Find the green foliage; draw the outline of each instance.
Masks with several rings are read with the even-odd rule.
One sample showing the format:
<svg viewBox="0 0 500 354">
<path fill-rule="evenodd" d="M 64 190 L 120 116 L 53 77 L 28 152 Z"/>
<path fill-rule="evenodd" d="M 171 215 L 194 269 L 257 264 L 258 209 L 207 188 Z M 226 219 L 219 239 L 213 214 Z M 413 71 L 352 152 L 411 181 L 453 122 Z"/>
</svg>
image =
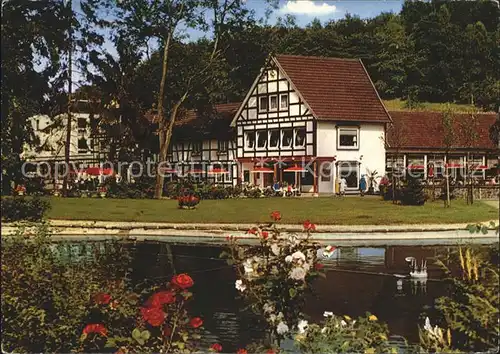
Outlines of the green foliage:
<svg viewBox="0 0 500 354">
<path fill-rule="evenodd" d="M 486 351 L 498 347 L 500 338 L 500 314 L 499 310 L 500 304 L 498 293 L 499 276 L 498 271 L 498 247 L 492 247 L 487 252 L 476 250 L 470 247 L 464 248 L 460 247 L 457 252 L 450 254 L 448 260 L 439 260 L 438 262 L 449 275 L 448 280 L 451 286 L 451 291 L 449 295 L 436 299 L 436 308 L 441 312 L 446 323 L 453 332 L 453 347 L 462 350 Z M 459 265 L 458 269 L 454 269 L 449 266 L 450 260 L 452 264 Z"/>
<path fill-rule="evenodd" d="M 35 228 L 35 236 L 25 237 L 26 229 L 19 229 L 15 236 L 2 237 L 2 298 L 1 302 L 2 330 L 2 349 L 11 352 L 70 352 L 78 348 L 82 326 L 92 315 L 92 298 L 94 294 L 110 288 L 106 279 L 116 279 L 125 277 L 126 270 L 122 262 L 126 260 L 127 256 L 122 247 L 111 242 L 104 247 L 106 253 L 98 249 L 100 245 L 84 243 L 77 246 L 68 244 L 52 244 L 50 238 L 50 230 L 44 225 L 40 225 Z M 115 292 L 109 291 L 114 297 Z"/>
<path fill-rule="evenodd" d="M 25 197 L 18 196 L 14 197 L 1 197 L 1 210 L 2 220 L 7 222 L 20 221 L 38 221 L 42 220 L 47 211 L 50 210 L 50 203 L 48 200 L 37 197 Z"/>
<path fill-rule="evenodd" d="M 325 313 L 327 317 L 322 324 L 309 324 L 304 334 L 297 334 L 295 337 L 295 346 L 303 353 L 398 353 L 397 348 L 389 343 L 389 333 L 387 325 L 379 322 L 376 316 L 367 313 L 365 317 L 360 317 L 353 321 L 349 316 L 341 316 Z"/>
</svg>

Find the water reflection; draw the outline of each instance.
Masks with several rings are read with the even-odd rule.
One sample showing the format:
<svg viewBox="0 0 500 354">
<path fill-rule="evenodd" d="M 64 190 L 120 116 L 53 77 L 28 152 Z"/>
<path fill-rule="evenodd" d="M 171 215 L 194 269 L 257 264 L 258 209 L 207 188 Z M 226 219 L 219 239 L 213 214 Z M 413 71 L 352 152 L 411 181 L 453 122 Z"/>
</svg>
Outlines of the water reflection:
<svg viewBox="0 0 500 354">
<path fill-rule="evenodd" d="M 421 313 L 432 310 L 435 299 L 446 294 L 447 288 L 444 282 L 440 281 L 443 277 L 443 272 L 432 262 L 436 256 L 445 254 L 453 248 L 449 246 L 389 246 L 387 247 L 341 247 L 327 260 L 323 261 L 327 275 L 326 279 L 318 278 L 313 285 L 314 293 L 311 298 L 307 299 L 305 311 L 310 321 L 321 322 L 325 310 L 340 314 L 347 314 L 353 317 L 364 315 L 366 311 L 376 314 L 379 320 L 387 323 L 391 333 L 405 337 L 411 342 L 418 341 L 417 324 L 421 322 Z M 174 273 L 186 272 L 191 275 L 195 282 L 193 289 L 195 296 L 191 311 L 203 318 L 206 331 L 204 339 L 207 344 L 218 342 L 222 344 L 225 351 L 233 351 L 263 337 L 263 333 L 258 330 L 257 318 L 243 311 L 245 304 L 238 297 L 238 293 L 234 285 L 236 278 L 232 268 L 219 258 L 222 248 L 218 246 L 171 244 L 156 242 L 143 242 L 128 245 L 132 255 L 131 276 L 132 282 L 140 287 L 146 284 L 160 284 L 169 280 Z M 408 279 L 410 269 L 405 259 L 409 257 L 427 260 L 428 279 Z"/>
</svg>

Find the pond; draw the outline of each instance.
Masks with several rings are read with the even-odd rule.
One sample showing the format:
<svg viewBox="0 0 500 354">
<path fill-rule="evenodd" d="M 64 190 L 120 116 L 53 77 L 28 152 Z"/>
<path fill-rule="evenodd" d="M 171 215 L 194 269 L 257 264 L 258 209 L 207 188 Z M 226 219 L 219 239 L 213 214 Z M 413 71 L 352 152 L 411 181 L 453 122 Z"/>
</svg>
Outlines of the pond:
<svg viewBox="0 0 500 354">
<path fill-rule="evenodd" d="M 322 320 L 324 311 L 329 311 L 341 315 L 345 314 L 354 317 L 364 315 L 367 311 L 377 315 L 380 321 L 387 323 L 391 334 L 405 337 L 410 342 L 418 342 L 418 325 L 423 323 L 422 314 L 433 316 L 433 305 L 435 299 L 448 293 L 447 285 L 442 281 L 444 274 L 432 259 L 439 255 L 444 255 L 455 247 L 450 245 L 424 246 L 393 245 L 382 247 L 361 247 L 351 246 L 339 247 L 331 258 L 322 262 L 325 266 L 326 279 L 318 278 L 314 284 L 314 295 L 307 299 L 305 311 L 309 321 L 318 322 Z M 169 281 L 174 273 L 189 273 L 194 280 L 194 299 L 190 312 L 204 318 L 205 333 L 203 337 L 208 344 L 218 342 L 222 344 L 225 352 L 234 351 L 263 337 L 264 333 L 257 328 L 251 315 L 242 311 L 244 304 L 235 288 L 236 274 L 224 260 L 218 259 L 223 247 L 212 245 L 174 244 L 162 242 L 139 242 L 127 244 L 132 254 L 131 281 L 137 285 L 146 282 L 160 283 Z M 419 263 L 423 259 L 427 259 L 428 275 L 427 281 L 415 281 L 401 277 L 408 275 L 410 270 L 405 258 L 410 256 L 415 257 Z"/>
</svg>

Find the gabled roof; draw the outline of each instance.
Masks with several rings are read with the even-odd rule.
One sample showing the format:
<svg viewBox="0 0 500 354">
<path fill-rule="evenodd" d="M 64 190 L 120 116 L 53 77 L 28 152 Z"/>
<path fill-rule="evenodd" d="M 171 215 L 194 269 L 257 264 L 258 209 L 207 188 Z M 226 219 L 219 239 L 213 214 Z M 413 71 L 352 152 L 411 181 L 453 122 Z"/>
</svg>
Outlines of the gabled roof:
<svg viewBox="0 0 500 354">
<path fill-rule="evenodd" d="M 286 55 L 277 55 L 274 60 L 290 79 L 292 83 L 309 106 L 317 120 L 380 122 L 391 122 L 390 116 L 382 102 L 361 60 L 355 59 L 348 59 Z"/>
<path fill-rule="evenodd" d="M 442 122 L 443 116 L 443 112 L 415 111 L 390 111 L 395 127 L 400 130 L 399 134 L 395 129 L 388 129 L 388 142 L 391 147 L 396 147 L 396 145 L 403 149 L 445 149 L 444 137 L 444 128 Z M 479 113 L 475 115 L 477 122 L 477 130 L 478 136 L 472 147 L 478 149 L 496 149 L 489 137 L 489 127 L 494 124 L 496 117 L 496 113 Z M 460 126 L 460 122 L 467 122 L 470 118 L 470 114 L 466 113 L 454 113 L 455 127 L 454 131 L 456 138 L 452 148 L 467 148 L 467 141 L 461 132 Z M 405 137 L 398 140 L 398 134 Z"/>
</svg>

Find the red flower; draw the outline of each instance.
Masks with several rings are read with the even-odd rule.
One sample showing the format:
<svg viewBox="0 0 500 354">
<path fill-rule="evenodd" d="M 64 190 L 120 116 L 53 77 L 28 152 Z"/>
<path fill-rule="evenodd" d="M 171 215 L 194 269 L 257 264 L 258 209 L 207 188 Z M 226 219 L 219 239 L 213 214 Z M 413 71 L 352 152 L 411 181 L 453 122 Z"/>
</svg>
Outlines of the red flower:
<svg viewBox="0 0 500 354">
<path fill-rule="evenodd" d="M 276 221 L 282 220 L 281 219 L 281 213 L 278 211 L 275 211 L 271 212 L 271 218 Z"/>
<path fill-rule="evenodd" d="M 110 295 L 106 293 L 99 293 L 94 296 L 94 300 L 96 304 L 105 304 L 105 305 L 109 303 L 111 299 L 111 295 Z"/>
<path fill-rule="evenodd" d="M 210 348 L 211 350 L 217 352 L 221 352 L 222 350 L 222 345 L 218 343 L 215 343 L 210 346 Z"/>
<path fill-rule="evenodd" d="M 239 350 L 235 353 L 238 354 L 248 354 L 247 350 L 245 349 L 237 349 Z"/>
<path fill-rule="evenodd" d="M 101 324 L 88 324 L 83 330 L 83 334 L 87 335 L 91 333 L 95 333 L 99 334 L 103 336 L 107 336 L 107 329 Z"/>
<path fill-rule="evenodd" d="M 191 327 L 196 328 L 197 328 L 203 325 L 203 323 L 202 319 L 198 317 L 195 317 L 191 319 L 189 323 L 190 323 Z"/>
<path fill-rule="evenodd" d="M 263 239 L 267 239 L 269 235 L 270 234 L 266 231 L 263 231 L 262 234 Z"/>
<path fill-rule="evenodd" d="M 141 308 L 141 312 L 143 319 L 151 325 L 151 326 L 156 327 L 160 326 L 165 320 L 165 314 L 161 308 L 155 307 L 152 307 L 148 308 Z"/>
<path fill-rule="evenodd" d="M 256 228 L 252 228 L 248 230 L 247 233 L 250 234 L 254 234 L 254 236 L 257 232 L 257 229 Z"/>
<path fill-rule="evenodd" d="M 153 294 L 150 298 L 147 303 L 149 307 L 157 307 L 161 308 L 164 304 L 170 304 L 175 302 L 175 295 L 170 291 L 160 291 L 160 292 Z"/>
<path fill-rule="evenodd" d="M 185 274 L 181 274 L 177 275 L 172 278 L 172 283 L 177 286 L 181 288 L 181 289 L 185 289 L 190 287 L 194 285 L 194 281 L 193 280 L 189 275 Z"/>
<path fill-rule="evenodd" d="M 314 267 L 316 270 L 319 270 L 323 269 L 324 265 L 321 263 L 316 263 Z"/>
<path fill-rule="evenodd" d="M 267 354 L 275 354 L 278 352 L 273 349 L 268 349 L 266 353 Z"/>
<path fill-rule="evenodd" d="M 303 224 L 304 230 L 309 231 L 315 231 L 316 229 L 316 225 L 311 223 L 309 220 L 305 220 Z"/>
</svg>

